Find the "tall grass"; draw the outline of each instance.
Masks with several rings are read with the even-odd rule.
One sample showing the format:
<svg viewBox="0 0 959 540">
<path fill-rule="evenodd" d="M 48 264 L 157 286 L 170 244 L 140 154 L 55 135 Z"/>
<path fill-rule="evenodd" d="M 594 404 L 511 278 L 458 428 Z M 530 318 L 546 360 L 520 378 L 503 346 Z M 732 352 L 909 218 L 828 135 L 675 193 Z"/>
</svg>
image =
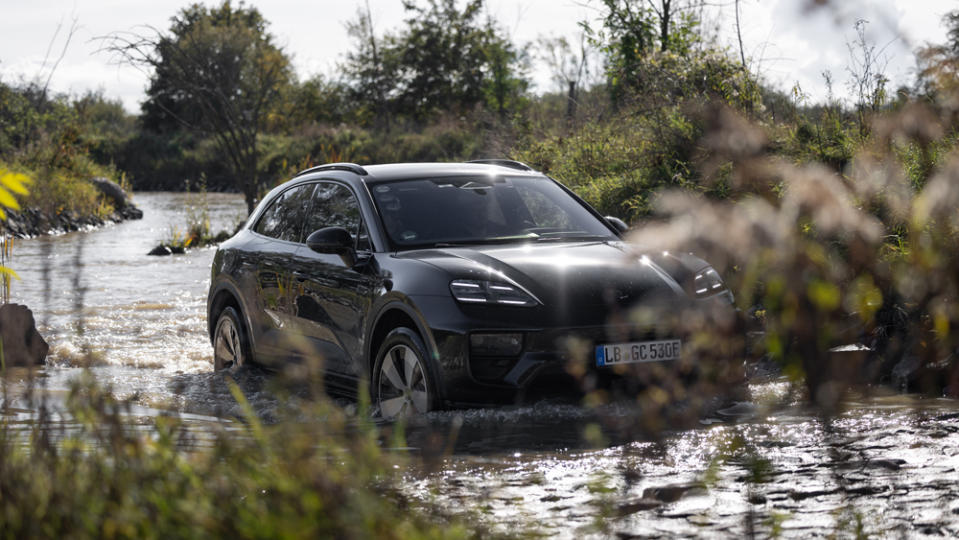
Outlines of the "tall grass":
<svg viewBox="0 0 959 540">
<path fill-rule="evenodd" d="M 0 418 L 0 535 L 4 538 L 463 538 L 478 536 L 479 531 L 451 513 L 413 504 L 395 488 L 403 457 L 383 450 L 374 424 L 350 418 L 323 399 L 288 407 L 283 421 L 268 425 L 261 424 L 236 384 L 226 381 L 244 413 L 238 421 L 196 428 L 173 415 L 152 417 L 148 423 L 137 422 L 130 402 L 117 400 L 87 372 L 73 382 L 62 409 L 47 401 L 33 402 L 37 415 L 26 422 Z"/>
</svg>

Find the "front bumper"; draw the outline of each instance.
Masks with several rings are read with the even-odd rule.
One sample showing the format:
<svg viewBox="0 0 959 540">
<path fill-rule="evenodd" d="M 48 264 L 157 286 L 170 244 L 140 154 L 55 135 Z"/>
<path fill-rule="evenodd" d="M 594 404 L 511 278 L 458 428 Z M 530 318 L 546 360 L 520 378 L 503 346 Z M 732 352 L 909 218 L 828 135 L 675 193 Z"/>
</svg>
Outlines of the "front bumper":
<svg viewBox="0 0 959 540">
<path fill-rule="evenodd" d="M 572 315 L 561 317 L 535 309 L 521 308 L 459 309 L 452 299 L 431 298 L 417 301 L 426 321 L 442 321 L 442 325 L 430 325 L 439 398 L 449 407 L 518 402 L 531 395 L 550 395 L 578 397 L 597 391 L 632 394 L 656 387 L 673 396 L 696 392 L 714 393 L 720 389 L 745 384 L 745 326 L 739 312 L 731 306 L 698 302 L 673 308 L 673 318 L 636 318 L 635 310 L 583 309 Z M 679 338 L 682 342 L 682 357 L 675 361 L 596 366 L 596 345 L 647 341 Z M 471 333 L 520 333 L 524 337 L 521 352 L 508 356 L 472 355 L 470 347 Z"/>
</svg>

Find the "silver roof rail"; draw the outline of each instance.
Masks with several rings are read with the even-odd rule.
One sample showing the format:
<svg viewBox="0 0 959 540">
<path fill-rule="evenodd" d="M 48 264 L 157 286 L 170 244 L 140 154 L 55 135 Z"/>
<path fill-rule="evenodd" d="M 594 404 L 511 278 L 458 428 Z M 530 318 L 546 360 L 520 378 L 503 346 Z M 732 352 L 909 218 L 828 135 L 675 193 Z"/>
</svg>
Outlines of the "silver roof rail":
<svg viewBox="0 0 959 540">
<path fill-rule="evenodd" d="M 353 163 L 341 162 L 315 166 L 301 171 L 294 176 L 297 177 L 309 173 L 321 171 L 347 171 L 362 176 L 368 176 L 368 172 L 361 166 Z"/>
<path fill-rule="evenodd" d="M 524 163 L 518 161 L 505 159 L 480 159 L 476 160 L 471 160 L 466 162 L 468 163 L 483 164 L 496 165 L 524 171 L 533 171 L 532 168 Z"/>
</svg>

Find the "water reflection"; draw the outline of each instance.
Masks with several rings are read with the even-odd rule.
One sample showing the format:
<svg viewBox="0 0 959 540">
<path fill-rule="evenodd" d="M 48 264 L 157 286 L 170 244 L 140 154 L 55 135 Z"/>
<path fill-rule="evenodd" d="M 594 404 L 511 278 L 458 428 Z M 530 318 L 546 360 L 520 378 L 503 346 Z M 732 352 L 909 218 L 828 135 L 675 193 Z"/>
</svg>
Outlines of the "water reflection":
<svg viewBox="0 0 959 540">
<path fill-rule="evenodd" d="M 959 476 L 959 408 L 952 400 L 927 400 L 914 396 L 863 397 L 835 420 L 822 420 L 801 402 L 780 401 L 789 394 L 789 383 L 775 382 L 753 387 L 757 395 L 778 396 L 777 407 L 757 414 L 764 404 L 741 405 L 716 416 L 699 428 L 669 432 L 654 440 L 638 440 L 589 448 L 580 443 L 526 449 L 500 439 L 472 441 L 486 447 L 481 451 L 443 455 L 440 465 L 429 462 L 408 477 L 411 492 L 445 501 L 476 501 L 503 531 L 521 531 L 534 525 L 538 532 L 565 538 L 685 536 L 725 537 L 760 536 L 807 537 L 811 535 L 855 536 L 857 530 L 878 536 L 955 535 L 959 530 L 956 480 Z M 507 427 L 513 419 L 505 412 L 477 413 L 492 424 L 502 420 Z M 459 437 L 469 438 L 471 415 L 465 415 Z M 569 410 L 573 423 L 587 413 Z M 564 409 L 549 409 L 545 416 L 562 415 Z"/>
</svg>

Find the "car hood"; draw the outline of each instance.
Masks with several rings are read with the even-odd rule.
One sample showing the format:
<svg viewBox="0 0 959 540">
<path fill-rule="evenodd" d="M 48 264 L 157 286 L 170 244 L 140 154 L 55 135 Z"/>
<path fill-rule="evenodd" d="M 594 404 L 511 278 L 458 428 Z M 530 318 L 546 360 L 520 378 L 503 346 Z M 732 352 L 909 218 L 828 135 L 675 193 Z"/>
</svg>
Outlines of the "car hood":
<svg viewBox="0 0 959 540">
<path fill-rule="evenodd" d="M 536 297 L 544 306 L 561 308 L 610 305 L 628 306 L 642 301 L 688 299 L 685 289 L 667 269 L 673 270 L 670 261 L 657 261 L 655 257 L 636 254 L 633 247 L 621 242 L 572 242 L 564 243 L 522 244 L 506 246 L 476 246 L 421 250 L 403 253 L 399 256 L 414 258 L 445 270 L 451 279 L 467 279 L 504 281 L 518 285 Z"/>
</svg>

